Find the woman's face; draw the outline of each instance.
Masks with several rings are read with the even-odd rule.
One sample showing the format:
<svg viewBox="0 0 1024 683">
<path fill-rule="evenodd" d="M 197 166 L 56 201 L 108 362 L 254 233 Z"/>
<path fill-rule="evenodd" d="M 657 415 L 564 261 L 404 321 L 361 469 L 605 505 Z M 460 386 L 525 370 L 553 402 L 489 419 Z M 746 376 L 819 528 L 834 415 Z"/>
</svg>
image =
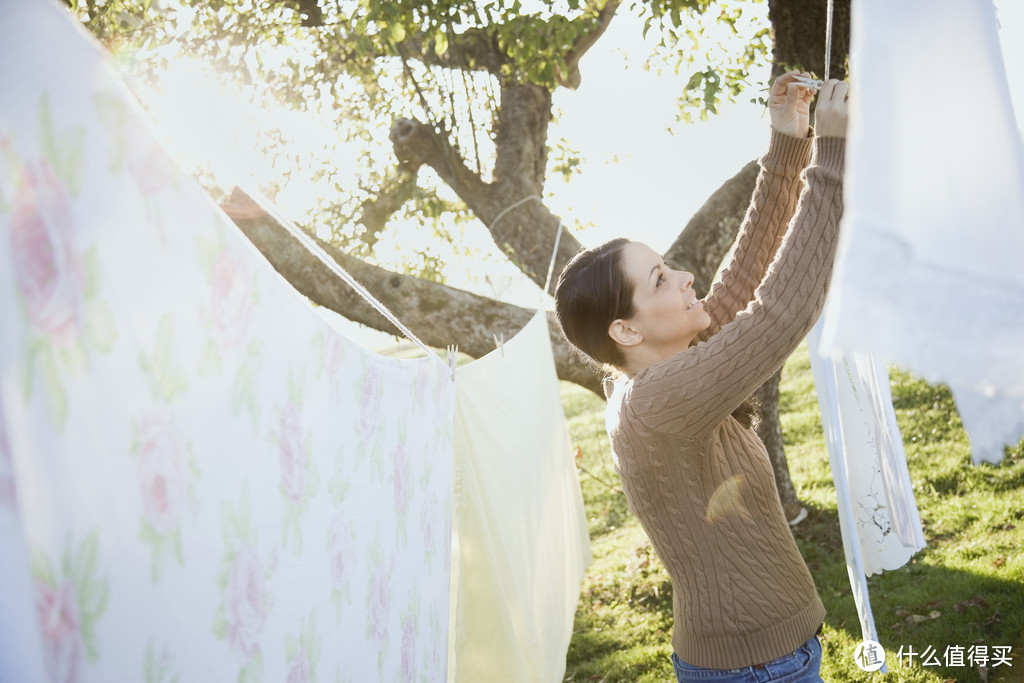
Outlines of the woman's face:
<svg viewBox="0 0 1024 683">
<path fill-rule="evenodd" d="M 711 320 L 692 286 L 694 277 L 688 272 L 670 269 L 659 254 L 643 243 L 629 242 L 622 248 L 622 268 L 635 285 L 633 300 L 635 313 L 628 321 L 642 337 L 648 351 L 663 359 L 687 348 L 695 336 L 710 325 Z"/>
</svg>

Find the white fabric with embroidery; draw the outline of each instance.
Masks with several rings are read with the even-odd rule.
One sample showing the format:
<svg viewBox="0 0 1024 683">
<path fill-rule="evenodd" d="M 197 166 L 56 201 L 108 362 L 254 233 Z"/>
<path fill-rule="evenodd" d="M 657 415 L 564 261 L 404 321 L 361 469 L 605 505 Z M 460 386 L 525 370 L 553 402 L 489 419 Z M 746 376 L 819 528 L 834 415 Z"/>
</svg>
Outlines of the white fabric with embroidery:
<svg viewBox="0 0 1024 683">
<path fill-rule="evenodd" d="M 587 523 L 560 397 L 545 313 L 540 310 L 515 337 L 484 357 L 458 369 L 455 432 L 455 515 L 449 681 L 469 682 L 496 680 L 559 683 L 563 678 L 582 577 L 591 560 Z"/>
<path fill-rule="evenodd" d="M 864 640 L 878 640 L 870 605 L 866 577 L 905 565 L 925 542 L 890 392 L 888 376 L 884 369 L 878 368 L 869 356 L 858 355 L 849 360 L 825 359 L 811 353 L 811 364 L 836 491 L 840 525 L 849 576 Z M 808 336 L 808 346 L 813 349 L 820 341 L 822 320 Z"/>
<path fill-rule="evenodd" d="M 991 0 L 859 0 L 853 4 L 851 58 L 852 86 L 843 229 L 821 347 L 828 355 L 870 351 L 881 363 L 897 363 L 930 381 L 950 385 L 972 444 L 974 462 L 1002 460 L 1003 446 L 1024 436 L 1024 211 L 1024 148 L 1012 111 Z"/>
<path fill-rule="evenodd" d="M 444 681 L 447 669 L 454 388 L 450 370 L 440 359 L 398 360 L 371 354 L 340 337 L 270 266 L 190 178 L 180 172 L 156 143 L 135 101 L 123 88 L 101 51 L 62 7 L 52 2 L 2 2 L 0 8 L 0 440 L 0 668 L 18 680 L 105 681 Z"/>
</svg>

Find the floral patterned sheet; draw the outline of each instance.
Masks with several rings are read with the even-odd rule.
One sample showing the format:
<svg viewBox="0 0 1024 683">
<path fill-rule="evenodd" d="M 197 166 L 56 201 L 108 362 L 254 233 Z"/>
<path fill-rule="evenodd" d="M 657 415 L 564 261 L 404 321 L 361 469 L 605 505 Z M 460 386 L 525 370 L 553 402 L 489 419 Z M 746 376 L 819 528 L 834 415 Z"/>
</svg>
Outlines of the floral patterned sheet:
<svg viewBox="0 0 1024 683">
<path fill-rule="evenodd" d="M 447 673 L 454 382 L 440 359 L 398 360 L 371 354 L 342 338 L 272 269 L 194 182 L 171 163 L 101 51 L 61 6 L 50 2 L 0 3 L 0 426 L 0 679 L 66 681 L 440 681 Z"/>
</svg>

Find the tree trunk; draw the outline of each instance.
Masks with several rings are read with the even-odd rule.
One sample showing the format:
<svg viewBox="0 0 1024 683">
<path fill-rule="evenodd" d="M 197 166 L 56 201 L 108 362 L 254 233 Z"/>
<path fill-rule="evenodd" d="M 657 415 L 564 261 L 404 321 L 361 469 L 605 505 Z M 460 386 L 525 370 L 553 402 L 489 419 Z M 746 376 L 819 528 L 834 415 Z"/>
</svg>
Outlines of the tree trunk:
<svg viewBox="0 0 1024 683">
<path fill-rule="evenodd" d="M 773 466 L 778 493 L 789 520 L 793 520 L 799 511 L 801 504 L 791 479 L 784 447 L 781 425 L 778 408 L 779 400 L 779 386 L 781 375 L 781 369 L 755 392 L 755 396 L 761 405 L 761 418 L 756 432 L 765 446 Z"/>
</svg>

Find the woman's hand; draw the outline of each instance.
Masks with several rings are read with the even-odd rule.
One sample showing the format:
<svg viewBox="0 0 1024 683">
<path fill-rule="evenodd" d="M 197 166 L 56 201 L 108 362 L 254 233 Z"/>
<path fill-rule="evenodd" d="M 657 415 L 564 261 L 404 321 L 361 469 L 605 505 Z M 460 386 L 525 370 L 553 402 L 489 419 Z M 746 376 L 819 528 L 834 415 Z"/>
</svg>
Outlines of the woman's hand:
<svg viewBox="0 0 1024 683">
<path fill-rule="evenodd" d="M 807 73 L 792 71 L 779 76 L 772 85 L 769 97 L 768 106 L 772 127 L 778 131 L 796 137 L 804 138 L 808 136 L 809 130 L 809 106 L 814 94 L 814 90 L 797 83 L 793 80 L 800 76 L 809 77 Z"/>
<path fill-rule="evenodd" d="M 849 86 L 846 82 L 835 80 L 829 80 L 824 83 L 819 94 L 815 110 L 815 132 L 818 137 L 840 137 L 845 138 L 848 118 L 848 102 Z"/>
</svg>

